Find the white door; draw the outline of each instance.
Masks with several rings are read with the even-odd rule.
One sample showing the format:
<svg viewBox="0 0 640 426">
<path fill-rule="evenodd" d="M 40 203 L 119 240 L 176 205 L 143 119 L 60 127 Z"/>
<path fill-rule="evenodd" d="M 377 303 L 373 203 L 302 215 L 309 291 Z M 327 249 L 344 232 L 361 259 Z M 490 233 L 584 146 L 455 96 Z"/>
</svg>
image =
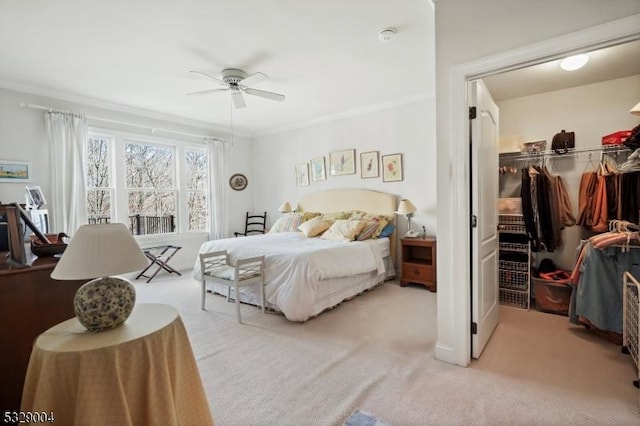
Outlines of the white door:
<svg viewBox="0 0 640 426">
<path fill-rule="evenodd" d="M 472 224 L 471 235 L 472 282 L 471 287 L 472 339 L 472 356 L 478 359 L 499 320 L 498 253 L 497 214 L 498 186 L 498 108 L 483 82 L 479 80 L 470 83 L 470 95 L 471 173 L 472 178 L 471 187 Z M 473 107 L 475 107 L 475 118 L 471 120 Z"/>
</svg>

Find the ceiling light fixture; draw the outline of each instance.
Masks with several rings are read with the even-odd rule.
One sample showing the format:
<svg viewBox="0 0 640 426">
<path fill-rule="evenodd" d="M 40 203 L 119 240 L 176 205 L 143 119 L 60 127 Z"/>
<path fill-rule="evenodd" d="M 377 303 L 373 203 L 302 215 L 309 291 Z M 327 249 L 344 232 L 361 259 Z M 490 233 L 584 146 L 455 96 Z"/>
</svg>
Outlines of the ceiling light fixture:
<svg viewBox="0 0 640 426">
<path fill-rule="evenodd" d="M 583 67 L 589 60 L 589 56 L 586 54 L 579 54 L 577 55 L 570 56 L 564 59 L 560 62 L 560 66 L 563 70 L 567 71 L 571 71 L 579 69 Z"/>
<path fill-rule="evenodd" d="M 379 39 L 384 42 L 387 42 L 391 40 L 395 35 L 395 30 L 393 29 L 383 29 L 378 35 Z"/>
</svg>

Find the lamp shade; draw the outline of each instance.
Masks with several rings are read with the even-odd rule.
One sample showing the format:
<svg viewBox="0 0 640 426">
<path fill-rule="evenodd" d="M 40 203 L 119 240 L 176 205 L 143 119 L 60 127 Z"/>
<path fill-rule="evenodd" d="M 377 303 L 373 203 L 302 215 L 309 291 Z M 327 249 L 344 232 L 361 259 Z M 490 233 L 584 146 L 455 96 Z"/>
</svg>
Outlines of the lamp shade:
<svg viewBox="0 0 640 426">
<path fill-rule="evenodd" d="M 287 201 L 285 201 L 278 209 L 279 212 L 284 213 L 288 213 L 292 211 L 292 208 L 289 202 Z"/>
<path fill-rule="evenodd" d="M 130 315 L 135 304 L 135 289 L 129 281 L 123 278 L 110 276 L 136 271 L 147 267 L 149 261 L 125 225 L 118 223 L 106 224 L 84 225 L 77 230 L 51 275 L 53 279 L 63 280 L 92 279 L 77 290 L 74 299 L 74 311 L 79 322 L 91 332 L 97 332 L 114 328 L 123 324 Z"/>
<path fill-rule="evenodd" d="M 90 279 L 127 273 L 143 269 L 148 265 L 149 261 L 125 225 L 121 223 L 85 225 L 78 228 L 52 273 L 51 278 L 59 280 L 69 280 Z"/>
<path fill-rule="evenodd" d="M 634 106 L 629 112 L 633 115 L 640 116 L 640 102 Z"/>
<path fill-rule="evenodd" d="M 407 199 L 402 199 L 399 206 L 397 211 L 395 212 L 398 214 L 406 215 L 411 214 L 417 211 L 417 208 Z"/>
</svg>

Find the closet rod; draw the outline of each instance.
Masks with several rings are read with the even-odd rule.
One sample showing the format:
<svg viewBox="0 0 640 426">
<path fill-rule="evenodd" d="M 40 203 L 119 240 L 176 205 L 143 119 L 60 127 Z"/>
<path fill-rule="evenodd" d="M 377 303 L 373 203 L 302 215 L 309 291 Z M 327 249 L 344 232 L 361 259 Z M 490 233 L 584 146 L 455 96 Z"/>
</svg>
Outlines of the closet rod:
<svg viewBox="0 0 640 426">
<path fill-rule="evenodd" d="M 147 130 L 154 134 L 157 132 L 169 133 L 177 135 L 185 136 L 202 139 L 205 141 L 220 141 L 228 144 L 228 141 L 206 135 L 196 134 L 174 130 L 160 128 L 128 122 L 116 120 L 96 116 L 86 115 L 84 116 L 88 119 L 113 124 L 122 125 Z M 48 111 L 51 112 L 67 112 L 56 108 L 22 102 L 18 105 L 23 108 L 29 108 Z"/>
<path fill-rule="evenodd" d="M 599 152 L 608 154 L 613 153 L 629 152 L 631 150 L 625 146 L 617 145 L 605 145 L 605 146 L 585 148 L 573 149 L 566 153 L 562 154 L 558 154 L 552 150 L 537 152 L 516 152 L 500 153 L 499 156 L 500 160 L 527 160 L 551 157 L 554 158 L 560 158 L 577 155 L 584 153 Z"/>
</svg>

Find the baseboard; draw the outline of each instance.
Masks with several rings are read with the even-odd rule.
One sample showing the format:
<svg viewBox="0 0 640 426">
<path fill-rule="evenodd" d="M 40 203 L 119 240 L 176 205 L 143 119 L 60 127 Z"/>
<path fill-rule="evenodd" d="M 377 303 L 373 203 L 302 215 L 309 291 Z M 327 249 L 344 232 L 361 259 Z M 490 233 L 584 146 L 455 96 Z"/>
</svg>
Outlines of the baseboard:
<svg viewBox="0 0 640 426">
<path fill-rule="evenodd" d="M 465 367 L 468 365 L 463 365 L 457 362 L 454 351 L 453 347 L 446 345 L 437 342 L 435 346 L 435 359 L 444 362 L 451 364 L 458 365 Z"/>
</svg>

